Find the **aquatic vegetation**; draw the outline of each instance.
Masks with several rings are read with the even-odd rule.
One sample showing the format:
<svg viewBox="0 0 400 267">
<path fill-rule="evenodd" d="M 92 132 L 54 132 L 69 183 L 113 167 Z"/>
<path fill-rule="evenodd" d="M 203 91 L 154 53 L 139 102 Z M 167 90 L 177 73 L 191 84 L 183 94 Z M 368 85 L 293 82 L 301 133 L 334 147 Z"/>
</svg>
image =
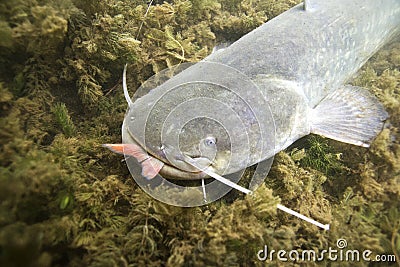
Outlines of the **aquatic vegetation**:
<svg viewBox="0 0 400 267">
<path fill-rule="evenodd" d="M 56 121 L 60 127 L 61 125 L 62 132 L 67 136 L 65 137 L 70 137 L 75 133 L 76 129 L 74 125 L 66 107 L 64 103 L 58 103 L 56 104 L 55 104 L 52 110 L 56 120 Z"/>
<path fill-rule="evenodd" d="M 388 236 L 389 238 L 383 240 L 383 246 L 385 246 L 387 251 L 392 251 L 394 255 L 395 255 L 397 259 L 399 257 L 400 247 L 400 215 L 399 210 L 395 207 L 391 207 L 386 215 L 383 217 L 382 228 L 389 233 Z"/>
<path fill-rule="evenodd" d="M 8 90 L 8 89 L 4 87 L 3 83 L 0 83 L 0 103 L 2 103 L 3 104 L 11 101 L 13 96 Z M 5 109 L 3 106 L 3 110 Z"/>
<path fill-rule="evenodd" d="M 270 249 L 320 250 L 335 246 L 337 239 L 346 238 L 350 249 L 371 249 L 373 253 L 400 254 L 400 201 L 400 150 L 399 139 L 400 95 L 399 88 L 400 45 L 395 43 L 382 50 L 362 69 L 353 83 L 367 88 L 378 96 L 390 114 L 390 122 L 368 150 L 313 136 L 305 138 L 277 156 L 268 177 L 252 197 L 233 192 L 217 202 L 199 208 L 177 208 L 154 200 L 138 188 L 121 158 L 102 149 L 100 144 L 120 141 L 120 125 L 127 107 L 119 83 L 124 62 L 130 63 L 129 88 L 136 88 L 151 75 L 165 67 L 187 61 L 194 62 L 206 56 L 216 43 L 234 40 L 299 1 L 269 1 L 193 0 L 155 1 L 145 17 L 148 2 L 142 1 L 108 1 L 4 0 L 0 5 L 0 266 L 117 266 L 214 266 L 218 265 L 241 266 L 265 266 L 255 255 L 266 244 Z M 275 209 L 278 202 L 331 226 L 329 233 Z M 340 263 L 344 266 L 365 266 L 362 262 Z M 160 187 L 160 194 L 174 195 Z M 319 265 L 328 266 L 333 262 L 323 261 Z M 280 262 L 274 261 L 267 264 L 279 266 Z"/>
<path fill-rule="evenodd" d="M 341 153 L 334 153 L 333 149 L 329 145 L 326 139 L 320 136 L 314 135 L 306 138 L 307 146 L 305 156 L 300 159 L 299 161 L 302 166 L 307 167 L 313 168 L 322 172 L 327 175 L 333 175 L 336 173 L 340 172 L 343 167 L 341 163 Z"/>
</svg>

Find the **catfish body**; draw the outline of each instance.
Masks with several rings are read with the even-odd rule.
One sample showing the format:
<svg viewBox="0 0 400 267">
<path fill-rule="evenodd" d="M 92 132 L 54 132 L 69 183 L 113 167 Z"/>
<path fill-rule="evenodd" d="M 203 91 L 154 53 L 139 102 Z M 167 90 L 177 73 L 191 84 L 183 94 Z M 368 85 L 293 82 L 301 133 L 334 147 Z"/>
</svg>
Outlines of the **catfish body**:
<svg viewBox="0 0 400 267">
<path fill-rule="evenodd" d="M 343 123 L 350 124 L 335 136 L 328 136 L 334 139 L 353 144 L 367 146 L 380 130 L 387 114 L 376 100 L 367 93 L 357 88 L 345 87 L 346 83 L 374 53 L 398 33 L 400 28 L 400 1 L 388 1 L 362 0 L 360 1 L 314 1 L 311 10 L 305 10 L 302 4 L 298 5 L 254 30 L 221 52 L 210 55 L 206 60 L 218 62 L 231 66 L 246 74 L 256 83 L 267 99 L 274 117 L 277 129 L 276 143 L 278 150 L 282 150 L 299 138 L 312 132 L 317 133 L 321 131 L 326 135 L 335 128 L 340 128 Z M 351 106 L 374 110 L 376 120 L 366 121 L 360 127 L 370 128 L 370 134 L 359 136 L 345 136 L 347 131 L 357 130 L 359 121 L 354 118 L 351 111 L 342 110 Z M 344 94 L 341 103 L 336 102 L 324 103 L 325 110 L 316 107 L 323 99 L 338 90 L 337 95 Z M 329 114 L 342 116 L 330 127 L 321 125 L 321 118 L 329 119 Z M 348 90 L 354 94 L 346 93 Z"/>
<path fill-rule="evenodd" d="M 320 134 L 344 142 L 367 147 L 381 129 L 384 121 L 389 116 L 376 98 L 363 88 L 346 85 L 346 83 L 373 54 L 399 32 L 400 18 L 400 0 L 368 0 L 340 1 L 326 0 L 313 3 L 311 8 L 305 10 L 303 4 L 298 5 L 250 32 L 228 47 L 212 54 L 202 61 L 188 68 L 132 103 L 128 100 L 129 106 L 123 125 L 123 143 L 139 147 L 153 159 L 158 160 L 157 172 L 176 179 L 204 179 L 203 167 L 222 175 L 236 172 L 270 157 L 287 147 L 299 138 L 310 133 Z"/>
</svg>

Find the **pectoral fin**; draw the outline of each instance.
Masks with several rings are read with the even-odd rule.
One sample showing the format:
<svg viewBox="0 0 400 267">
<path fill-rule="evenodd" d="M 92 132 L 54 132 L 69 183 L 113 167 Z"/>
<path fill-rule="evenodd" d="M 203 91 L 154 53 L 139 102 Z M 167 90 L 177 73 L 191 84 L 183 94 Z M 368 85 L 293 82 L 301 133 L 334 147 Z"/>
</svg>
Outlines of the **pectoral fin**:
<svg viewBox="0 0 400 267">
<path fill-rule="evenodd" d="M 141 161 L 142 171 L 142 176 L 148 179 L 151 179 L 155 177 L 160 171 L 164 165 L 165 164 L 161 161 L 153 157 L 149 157 L 149 158 L 142 162 Z"/>
<path fill-rule="evenodd" d="M 163 162 L 147 154 L 139 145 L 135 144 L 103 144 L 103 146 L 109 149 L 115 153 L 131 156 L 137 159 L 137 161 L 141 164 L 142 170 L 142 176 L 148 179 L 154 178 L 160 171 L 164 165 Z"/>
<path fill-rule="evenodd" d="M 388 114 L 378 99 L 365 89 L 360 87 L 347 85 L 335 91 L 322 100 L 310 113 L 311 133 L 317 134 L 343 142 L 365 147 L 368 147 L 377 134 L 382 130 L 384 122 L 388 117 Z"/>
</svg>

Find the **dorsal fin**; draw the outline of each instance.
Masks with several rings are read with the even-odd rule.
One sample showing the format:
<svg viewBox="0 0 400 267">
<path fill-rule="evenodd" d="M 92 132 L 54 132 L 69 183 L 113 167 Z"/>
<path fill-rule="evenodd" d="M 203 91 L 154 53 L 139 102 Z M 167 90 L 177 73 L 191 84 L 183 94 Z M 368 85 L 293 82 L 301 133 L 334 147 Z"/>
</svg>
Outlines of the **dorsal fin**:
<svg viewBox="0 0 400 267">
<path fill-rule="evenodd" d="M 130 107 L 133 103 L 129 95 L 126 83 L 126 74 L 127 64 L 125 64 L 123 72 L 123 89 L 125 98 L 128 104 L 128 107 Z"/>
<path fill-rule="evenodd" d="M 218 44 L 213 48 L 211 53 L 216 53 L 214 52 L 222 51 L 228 47 L 233 43 L 230 42 L 225 42 Z"/>
</svg>

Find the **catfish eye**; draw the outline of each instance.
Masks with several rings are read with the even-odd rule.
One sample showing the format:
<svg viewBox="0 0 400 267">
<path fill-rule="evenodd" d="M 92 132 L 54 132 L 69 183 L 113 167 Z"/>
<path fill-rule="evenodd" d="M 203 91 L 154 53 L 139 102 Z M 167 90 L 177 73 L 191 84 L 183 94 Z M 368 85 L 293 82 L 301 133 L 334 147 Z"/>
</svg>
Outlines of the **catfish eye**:
<svg viewBox="0 0 400 267">
<path fill-rule="evenodd" d="M 216 139 L 213 137 L 207 137 L 205 140 L 205 144 L 208 146 L 212 146 L 216 145 Z"/>
</svg>

